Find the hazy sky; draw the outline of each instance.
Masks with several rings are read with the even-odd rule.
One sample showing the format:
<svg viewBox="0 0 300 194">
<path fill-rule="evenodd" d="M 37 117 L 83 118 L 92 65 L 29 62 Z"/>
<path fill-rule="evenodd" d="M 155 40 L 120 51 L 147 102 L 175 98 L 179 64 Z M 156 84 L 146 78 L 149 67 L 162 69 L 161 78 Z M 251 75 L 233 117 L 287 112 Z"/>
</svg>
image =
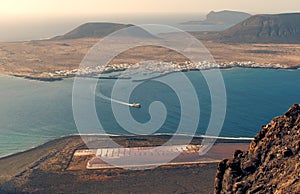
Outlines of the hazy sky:
<svg viewBox="0 0 300 194">
<path fill-rule="evenodd" d="M 230 9 L 246 11 L 254 13 L 277 12 L 283 12 L 298 11 L 300 7 L 300 0 L 219 0 L 106 0 L 32 0 L 1 0 L 0 11 L 1 14 L 15 15 L 30 14 L 39 14 L 43 15 L 48 14 L 79 14 L 122 13 L 145 12 L 206 12 L 210 10 L 217 10 Z"/>
<path fill-rule="evenodd" d="M 232 10 L 248 12 L 252 14 L 267 13 L 300 12 L 300 0 L 208 0 L 0 0 L 0 41 L 25 40 L 45 38 L 63 34 L 83 23 L 91 21 L 103 21 L 138 24 L 147 23 L 158 23 L 171 24 L 166 20 L 171 20 L 178 23 L 193 20 L 199 20 L 210 11 Z M 168 18 L 160 14 L 174 14 Z M 149 15 L 146 17 L 140 17 L 141 14 Z"/>
</svg>

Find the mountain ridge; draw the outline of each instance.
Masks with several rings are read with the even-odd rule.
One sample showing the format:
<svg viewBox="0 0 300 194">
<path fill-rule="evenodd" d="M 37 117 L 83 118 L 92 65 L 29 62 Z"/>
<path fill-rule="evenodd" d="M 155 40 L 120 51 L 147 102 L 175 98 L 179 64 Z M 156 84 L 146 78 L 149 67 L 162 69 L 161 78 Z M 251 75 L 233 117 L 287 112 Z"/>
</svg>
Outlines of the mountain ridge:
<svg viewBox="0 0 300 194">
<path fill-rule="evenodd" d="M 192 32 L 192 34 L 201 40 L 211 40 L 219 42 L 232 44 L 245 43 L 281 43 L 296 44 L 300 43 L 300 13 L 267 14 L 261 14 L 252 16 L 247 18 L 246 13 L 240 12 L 233 12 L 238 14 L 242 13 L 246 19 L 235 25 L 225 30 L 218 32 Z M 89 22 L 81 25 L 67 33 L 61 36 L 57 36 L 49 40 L 62 40 L 86 38 L 102 38 L 116 31 L 135 26 L 131 24 L 124 24 L 100 22 Z M 207 17 L 207 21 L 218 22 L 221 17 L 224 21 L 228 21 L 228 17 L 224 17 L 228 14 L 232 16 L 232 12 L 224 11 L 220 12 L 211 12 Z M 137 26 L 136 30 L 132 30 L 126 35 L 143 38 L 155 38 L 155 37 Z M 243 19 L 235 16 L 231 22 Z"/>
<path fill-rule="evenodd" d="M 226 30 L 222 31 L 219 35 L 219 39 L 221 42 L 236 43 L 300 43 L 300 13 L 284 13 L 282 14 L 265 14 L 255 15 Z"/>
</svg>

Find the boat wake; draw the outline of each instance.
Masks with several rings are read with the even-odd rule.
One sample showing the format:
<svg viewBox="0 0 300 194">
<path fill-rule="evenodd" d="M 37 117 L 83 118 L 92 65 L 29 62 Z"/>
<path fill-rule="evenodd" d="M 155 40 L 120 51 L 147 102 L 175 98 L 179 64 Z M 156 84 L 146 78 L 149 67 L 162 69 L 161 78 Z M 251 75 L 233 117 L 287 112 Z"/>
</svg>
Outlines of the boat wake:
<svg viewBox="0 0 300 194">
<path fill-rule="evenodd" d="M 96 96 L 103 99 L 116 103 L 127 106 L 138 108 L 139 108 L 142 106 L 138 103 L 131 103 L 133 104 L 125 102 L 111 98 L 108 97 L 103 95 L 101 92 L 97 92 L 97 94 L 95 91 L 95 96 Z"/>
</svg>

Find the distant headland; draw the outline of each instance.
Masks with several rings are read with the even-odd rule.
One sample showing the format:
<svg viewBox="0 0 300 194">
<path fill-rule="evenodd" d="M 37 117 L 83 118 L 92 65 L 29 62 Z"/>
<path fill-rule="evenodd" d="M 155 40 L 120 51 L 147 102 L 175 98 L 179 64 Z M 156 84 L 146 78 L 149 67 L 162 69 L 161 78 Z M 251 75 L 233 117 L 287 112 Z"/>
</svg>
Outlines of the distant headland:
<svg viewBox="0 0 300 194">
<path fill-rule="evenodd" d="M 182 23 L 180 24 L 187 25 L 221 25 L 232 26 L 239 23 L 252 16 L 249 14 L 244 12 L 225 10 L 222 11 L 216 11 L 218 12 L 213 11 L 209 12 L 206 16 L 206 19 L 201 21 L 190 21 Z"/>
</svg>

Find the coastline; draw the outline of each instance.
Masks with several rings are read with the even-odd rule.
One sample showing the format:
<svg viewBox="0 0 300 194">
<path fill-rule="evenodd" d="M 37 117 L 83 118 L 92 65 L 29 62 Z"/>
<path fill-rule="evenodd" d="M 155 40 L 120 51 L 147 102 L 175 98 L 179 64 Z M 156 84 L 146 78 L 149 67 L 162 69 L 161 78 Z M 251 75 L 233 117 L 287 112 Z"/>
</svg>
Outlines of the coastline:
<svg viewBox="0 0 300 194">
<path fill-rule="evenodd" d="M 30 80 L 34 80 L 48 82 L 58 81 L 62 81 L 65 78 L 71 78 L 69 77 L 54 77 L 56 78 L 52 77 L 36 77 L 32 76 L 20 75 L 12 75 L 12 76 L 26 79 Z"/>
<path fill-rule="evenodd" d="M 62 78 L 62 79 L 73 76 L 65 74 L 76 74 L 82 60 L 92 46 L 99 42 L 100 38 L 79 38 L 81 39 L 63 40 L 42 40 L 26 42 L 2 42 L 1 47 L 6 49 L 1 50 L 0 56 L 4 59 L 1 65 L 0 74 L 9 75 L 14 75 L 36 79 L 41 79 L 47 81 L 53 81 Z M 248 43 L 232 44 L 228 44 L 206 40 L 202 40 L 203 44 L 211 54 L 217 64 L 228 64 L 232 62 L 254 62 L 261 65 L 261 69 L 270 64 L 284 64 L 292 69 L 299 66 L 299 52 L 300 54 L 299 44 L 252 44 Z M 109 72 L 126 68 L 131 64 L 141 63 L 143 61 L 149 61 L 154 59 L 167 62 L 173 61 L 184 66 L 189 59 L 181 55 L 166 48 L 159 48 L 151 46 L 146 46 L 141 48 L 133 48 L 114 58 L 109 64 L 107 69 L 101 69 Z M 167 56 L 172 55 L 172 60 Z M 200 38 L 195 34 L 196 38 Z M 39 45 L 39 49 L 35 48 Z M 25 56 L 23 52 L 27 52 Z"/>
<path fill-rule="evenodd" d="M 212 193 L 216 171 L 217 171 L 217 163 L 221 160 L 225 158 L 231 157 L 235 149 L 247 150 L 249 146 L 249 143 L 239 141 L 225 140 L 220 141 L 203 157 L 196 161 L 163 164 L 157 168 L 146 170 L 140 169 L 132 170 L 119 168 L 87 169 L 87 163 L 91 158 L 91 156 L 83 157 L 74 157 L 74 153 L 78 150 L 85 150 L 87 147 L 79 135 L 71 135 L 49 141 L 44 144 L 28 150 L 0 158 L 0 188 L 9 191 L 11 188 L 4 186 L 11 185 L 17 186 L 17 183 L 25 183 L 19 189 L 29 191 L 39 191 L 43 193 L 45 188 L 51 188 L 51 192 L 56 193 L 60 191 L 56 189 L 61 187 L 63 182 L 65 192 L 74 185 L 74 181 L 81 187 L 78 189 L 84 193 L 89 193 L 88 188 L 96 188 L 93 183 L 97 183 L 97 188 L 101 188 L 105 187 L 107 191 L 123 191 L 124 186 L 118 183 L 127 184 L 137 183 L 142 184 L 150 181 L 156 186 L 165 187 L 167 193 L 172 192 L 174 188 L 178 188 L 178 182 L 188 187 L 191 192 L 199 191 L 200 190 L 204 193 Z M 130 147 L 143 146 L 160 145 L 169 139 L 171 135 L 159 135 L 151 136 L 110 136 L 114 141 L 121 145 L 126 145 Z M 88 134 L 87 139 L 96 147 L 104 143 L 107 136 L 103 136 L 94 137 Z M 206 177 L 206 179 L 202 181 L 195 188 L 188 185 L 199 176 Z M 199 143 L 200 138 L 195 138 L 192 142 L 193 145 Z M 159 177 L 165 181 L 163 186 L 161 181 L 157 182 L 155 178 Z M 77 177 L 75 180 L 69 177 Z M 141 192 L 141 190 L 136 190 L 136 192 Z M 218 159 L 213 159 L 218 156 Z"/>
<path fill-rule="evenodd" d="M 38 149 L 41 149 L 57 142 L 68 139 L 76 138 L 89 137 L 112 138 L 133 138 L 131 139 L 147 138 L 156 137 L 166 139 L 167 139 L 173 136 L 170 134 L 165 134 L 143 135 L 128 135 L 108 134 L 69 134 L 71 135 L 66 135 L 51 139 L 41 144 L 19 151 L 12 153 L 7 154 L 0 156 L 0 160 L 24 154 L 34 151 Z M 236 138 L 232 137 L 214 137 L 206 136 L 198 135 L 200 136 L 194 135 L 178 134 L 176 135 L 178 138 L 183 137 L 192 137 L 200 140 L 206 138 L 216 139 L 215 144 L 244 144 L 248 144 L 255 138 L 239 137 Z"/>
<path fill-rule="evenodd" d="M 27 75 L 9 74 L 2 73 L 2 75 L 6 75 L 31 80 L 41 81 L 46 82 L 50 82 L 61 81 L 65 79 L 77 77 L 87 78 L 104 79 L 110 79 L 114 80 L 119 79 L 131 79 L 131 77 L 127 77 L 109 76 L 93 76 L 92 74 L 82 75 L 78 75 L 72 74 L 68 75 L 51 77 L 38 75 L 38 76 Z M 255 69 L 264 69 L 285 70 L 298 70 L 300 69 L 300 65 L 298 66 L 283 66 L 273 67 L 261 65 L 262 66 L 242 66 L 236 65 L 238 66 L 217 67 L 211 67 L 200 69 L 187 69 L 177 70 L 169 72 L 156 72 L 159 73 L 163 73 L 161 74 L 149 79 L 152 79 L 153 79 L 161 77 L 170 74 L 180 72 L 204 71 L 217 69 L 222 70 L 228 70 L 236 68 Z M 132 80 L 135 82 L 145 81 L 150 78 L 144 78 L 146 79 Z M 118 70 L 116 71 L 111 72 L 109 73 L 120 72 L 119 70 Z M 106 73 L 101 74 L 104 75 L 108 73 Z"/>
</svg>

